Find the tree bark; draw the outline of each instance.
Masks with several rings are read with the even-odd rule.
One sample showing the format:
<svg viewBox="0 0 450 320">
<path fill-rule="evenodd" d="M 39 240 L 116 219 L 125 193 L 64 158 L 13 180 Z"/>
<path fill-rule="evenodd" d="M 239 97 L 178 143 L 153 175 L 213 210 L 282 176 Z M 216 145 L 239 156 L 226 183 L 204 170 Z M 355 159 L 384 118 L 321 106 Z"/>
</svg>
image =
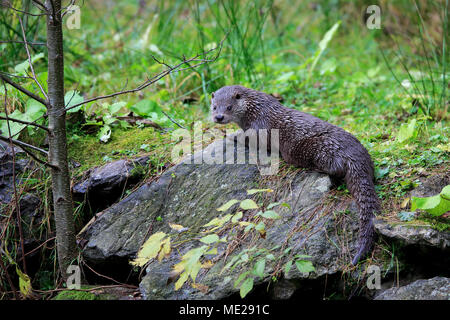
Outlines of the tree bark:
<svg viewBox="0 0 450 320">
<path fill-rule="evenodd" d="M 73 214 L 73 205 L 70 190 L 70 177 L 67 158 L 66 121 L 66 114 L 64 102 L 64 71 L 63 38 L 61 10 L 61 0 L 46 0 L 45 5 L 49 13 L 47 19 L 48 74 L 48 95 L 49 101 L 48 106 L 49 136 L 49 162 L 54 166 L 51 170 L 52 180 L 52 189 L 56 230 L 57 249 L 59 268 L 63 279 L 67 279 L 66 269 L 73 262 L 77 255 Z"/>
</svg>

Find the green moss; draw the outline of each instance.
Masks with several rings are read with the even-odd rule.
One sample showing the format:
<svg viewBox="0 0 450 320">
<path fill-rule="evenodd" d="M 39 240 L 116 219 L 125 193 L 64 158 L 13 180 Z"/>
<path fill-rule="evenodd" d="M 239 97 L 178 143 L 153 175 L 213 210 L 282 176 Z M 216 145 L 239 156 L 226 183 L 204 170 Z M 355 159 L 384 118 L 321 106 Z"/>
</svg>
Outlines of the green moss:
<svg viewBox="0 0 450 320">
<path fill-rule="evenodd" d="M 96 295 L 90 292 L 84 291 L 70 290 L 66 290 L 58 293 L 59 294 L 52 299 L 55 300 L 97 300 L 98 298 Z"/>
<path fill-rule="evenodd" d="M 450 230 L 450 219 L 443 217 L 423 216 L 425 217 L 421 217 L 422 220 L 425 221 L 430 224 L 431 228 L 441 232 Z"/>
<path fill-rule="evenodd" d="M 111 139 L 108 143 L 101 143 L 96 136 L 90 135 L 71 137 L 68 148 L 69 152 L 69 159 L 74 160 L 82 165 L 76 171 L 82 172 L 92 167 L 102 165 L 109 161 L 122 158 L 136 156 L 142 154 L 149 154 L 152 165 L 164 163 L 170 160 L 171 150 L 170 137 L 170 133 L 163 133 L 150 127 L 151 128 L 134 128 L 128 129 L 114 128 Z M 145 150 L 141 149 L 142 145 L 146 145 Z"/>
</svg>

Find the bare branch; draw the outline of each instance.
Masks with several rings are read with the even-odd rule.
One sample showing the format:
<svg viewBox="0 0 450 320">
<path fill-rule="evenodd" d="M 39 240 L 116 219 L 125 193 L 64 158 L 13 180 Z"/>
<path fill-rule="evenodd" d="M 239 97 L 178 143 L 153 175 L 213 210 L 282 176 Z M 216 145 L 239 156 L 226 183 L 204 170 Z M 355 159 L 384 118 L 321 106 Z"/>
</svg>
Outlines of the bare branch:
<svg viewBox="0 0 450 320">
<path fill-rule="evenodd" d="M 22 123 L 22 124 L 34 126 L 40 128 L 49 132 L 50 131 L 49 128 L 46 127 L 33 122 L 30 122 L 22 120 L 9 117 L 6 117 L 0 116 L 0 120 L 12 121 L 13 122 Z"/>
<path fill-rule="evenodd" d="M 181 125 L 177 122 L 165 112 L 162 109 L 161 111 L 168 119 L 179 127 L 185 129 L 186 129 L 185 127 Z"/>
<path fill-rule="evenodd" d="M 36 6 L 36 7 L 40 6 L 43 11 L 47 12 L 45 5 L 40 1 L 38 0 L 32 0 L 32 1 Z"/>
<path fill-rule="evenodd" d="M 12 5 L 8 5 L 5 3 L 1 3 L 0 6 L 11 9 L 11 10 L 24 14 L 32 16 L 40 16 L 49 15 L 46 13 L 35 14 L 21 10 L 18 9 L 11 6 Z"/>
<path fill-rule="evenodd" d="M 12 139 L 11 139 L 13 144 L 23 148 L 29 148 L 40 152 L 48 156 L 48 152 L 47 151 L 29 144 L 23 142 L 18 140 Z M 0 135 L 0 140 L 7 142 L 11 141 L 10 140 L 9 138 L 4 136 Z"/>
<path fill-rule="evenodd" d="M 140 85 L 134 89 L 126 90 L 121 91 L 106 95 L 100 96 L 86 100 L 81 103 L 76 104 L 65 109 L 66 111 L 94 101 L 113 97 L 124 94 L 136 92 L 142 90 L 147 87 L 156 82 L 167 75 L 171 73 L 178 72 L 183 70 L 192 69 L 200 65 L 211 62 L 215 61 L 219 57 L 225 38 L 223 38 L 217 47 L 211 49 L 205 52 L 198 54 L 190 59 L 186 59 L 183 55 L 183 61 L 174 66 L 171 66 L 154 58 L 156 62 L 165 65 L 167 69 L 146 80 Z M 209 53 L 219 48 L 217 55 L 210 59 L 205 58 L 199 59 L 199 57 L 205 56 Z M 186 64 L 189 65 L 189 62 L 199 62 L 199 63 L 189 67 L 180 69 L 180 67 Z"/>
<path fill-rule="evenodd" d="M 32 62 L 31 56 L 29 51 L 28 44 L 26 37 L 25 31 L 23 25 L 22 19 L 19 16 L 19 20 L 22 32 L 23 38 L 25 45 L 25 47 L 27 54 L 30 67 L 33 77 L 34 80 L 40 89 L 42 94 L 43 94 L 46 99 L 47 101 L 48 99 L 48 97 L 45 91 L 42 86 L 38 80 L 36 76 Z"/>
<path fill-rule="evenodd" d="M 71 0 L 71 2 L 68 6 L 61 8 L 61 13 L 62 11 L 61 17 L 62 18 L 69 12 L 71 11 L 67 9 L 71 7 L 72 7 L 75 2 L 75 0 Z M 63 10 L 64 10 L 66 11 L 63 12 Z"/>
<path fill-rule="evenodd" d="M 0 40 L 0 43 L 24 43 L 24 41 L 14 40 Z M 28 42 L 29 45 L 36 46 L 46 46 L 46 43 L 36 42 Z"/>
<path fill-rule="evenodd" d="M 20 85 L 16 83 L 3 74 L 1 72 L 0 75 L 0 79 L 1 79 L 15 88 L 28 96 L 33 99 L 39 102 L 45 106 L 47 107 L 48 103 L 44 100 L 42 98 L 26 89 Z"/>
<path fill-rule="evenodd" d="M 32 78 L 28 76 L 24 76 L 15 74 L 12 74 L 0 71 L 0 74 L 2 74 L 8 77 L 13 77 L 25 79 L 32 79 Z"/>
</svg>

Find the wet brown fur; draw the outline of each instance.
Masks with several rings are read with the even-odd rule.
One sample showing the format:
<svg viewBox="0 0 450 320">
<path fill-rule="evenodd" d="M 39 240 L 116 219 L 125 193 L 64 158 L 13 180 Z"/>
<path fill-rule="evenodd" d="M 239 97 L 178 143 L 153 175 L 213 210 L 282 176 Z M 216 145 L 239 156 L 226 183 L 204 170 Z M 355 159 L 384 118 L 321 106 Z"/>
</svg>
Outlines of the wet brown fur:
<svg viewBox="0 0 450 320">
<path fill-rule="evenodd" d="M 276 99 L 268 94 L 240 86 L 225 86 L 212 94 L 211 109 L 213 121 L 220 123 L 236 122 L 243 130 L 254 129 L 279 129 L 279 148 L 282 158 L 288 163 L 300 167 L 310 168 L 322 171 L 328 174 L 334 179 L 343 179 L 346 183 L 347 187 L 356 200 L 359 207 L 360 232 L 359 237 L 359 248 L 351 263 L 355 264 L 372 250 L 374 236 L 373 223 L 374 213 L 380 212 L 380 204 L 373 184 L 374 172 L 373 163 L 368 152 L 355 137 L 341 128 L 308 114 L 284 106 Z"/>
</svg>

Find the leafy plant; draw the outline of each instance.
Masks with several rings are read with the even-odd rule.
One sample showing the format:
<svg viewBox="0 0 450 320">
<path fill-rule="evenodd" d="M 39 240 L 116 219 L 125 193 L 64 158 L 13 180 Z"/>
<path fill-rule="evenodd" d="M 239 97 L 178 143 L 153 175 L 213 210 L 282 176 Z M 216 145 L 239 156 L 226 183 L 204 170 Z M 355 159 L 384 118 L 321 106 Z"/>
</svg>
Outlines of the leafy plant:
<svg viewBox="0 0 450 320">
<path fill-rule="evenodd" d="M 439 216 L 449 211 L 450 211 L 450 185 L 445 186 L 439 194 L 434 196 L 421 198 L 419 197 L 412 197 L 411 202 L 411 210 L 414 211 L 418 209 L 424 210 L 434 216 Z"/>
</svg>

